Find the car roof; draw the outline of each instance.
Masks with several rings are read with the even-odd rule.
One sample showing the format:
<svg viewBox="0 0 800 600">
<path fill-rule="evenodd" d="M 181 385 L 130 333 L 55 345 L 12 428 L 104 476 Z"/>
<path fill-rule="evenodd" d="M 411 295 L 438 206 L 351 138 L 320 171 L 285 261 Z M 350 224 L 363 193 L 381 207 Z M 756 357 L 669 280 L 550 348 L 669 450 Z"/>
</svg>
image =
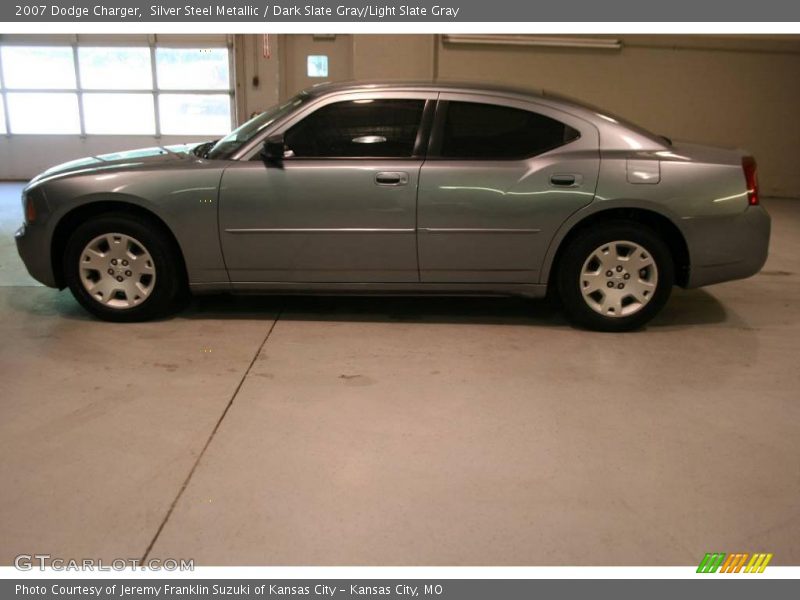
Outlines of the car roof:
<svg viewBox="0 0 800 600">
<path fill-rule="evenodd" d="M 490 82 L 475 82 L 456 80 L 378 80 L 323 82 L 302 91 L 308 95 L 314 97 L 343 92 L 361 92 L 394 90 L 415 91 L 459 92 L 508 96 L 531 100 L 543 100 L 550 103 L 594 113 L 600 109 L 561 94 L 540 88 L 516 86 Z"/>
<path fill-rule="evenodd" d="M 305 90 L 311 95 L 320 95 L 345 91 L 368 91 L 378 89 L 406 89 L 440 91 L 493 92 L 508 94 L 541 97 L 545 97 L 545 92 L 540 89 L 512 86 L 494 83 L 484 83 L 450 80 L 429 81 L 423 80 L 368 80 L 366 81 L 349 81 L 320 83 Z"/>
</svg>

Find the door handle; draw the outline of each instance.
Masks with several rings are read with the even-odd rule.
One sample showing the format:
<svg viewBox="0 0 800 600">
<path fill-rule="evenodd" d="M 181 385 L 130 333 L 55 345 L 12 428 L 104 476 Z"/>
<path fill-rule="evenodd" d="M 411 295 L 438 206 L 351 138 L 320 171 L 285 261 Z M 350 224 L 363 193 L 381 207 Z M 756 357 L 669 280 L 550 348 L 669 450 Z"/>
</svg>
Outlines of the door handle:
<svg viewBox="0 0 800 600">
<path fill-rule="evenodd" d="M 382 186 L 402 186 L 408 184 L 408 173 L 404 172 L 378 172 L 375 176 L 375 184 Z"/>
<path fill-rule="evenodd" d="M 561 187 L 578 187 L 582 182 L 582 175 L 576 174 L 553 174 L 550 178 L 551 185 Z"/>
</svg>

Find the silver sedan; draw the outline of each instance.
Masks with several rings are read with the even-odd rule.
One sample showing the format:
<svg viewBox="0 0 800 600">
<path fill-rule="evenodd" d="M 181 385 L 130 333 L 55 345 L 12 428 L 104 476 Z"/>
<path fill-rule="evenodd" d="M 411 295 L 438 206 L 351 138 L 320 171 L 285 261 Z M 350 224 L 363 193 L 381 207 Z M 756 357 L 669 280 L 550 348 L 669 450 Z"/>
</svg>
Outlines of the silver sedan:
<svg viewBox="0 0 800 600">
<path fill-rule="evenodd" d="M 16 235 L 19 252 L 32 275 L 47 286 L 70 289 L 80 303 L 95 316 L 114 321 L 135 321 L 167 315 L 187 292 L 471 294 L 557 295 L 573 322 L 595 330 L 620 331 L 641 327 L 663 307 L 674 285 L 694 287 L 750 276 L 761 268 L 767 256 L 771 220 L 759 202 L 755 160 L 743 152 L 670 141 L 607 113 L 549 93 L 461 84 L 326 84 L 308 90 L 250 120 L 223 139 L 195 146 L 154 148 L 88 158 L 54 167 L 34 178 L 23 192 L 25 222 Z"/>
</svg>

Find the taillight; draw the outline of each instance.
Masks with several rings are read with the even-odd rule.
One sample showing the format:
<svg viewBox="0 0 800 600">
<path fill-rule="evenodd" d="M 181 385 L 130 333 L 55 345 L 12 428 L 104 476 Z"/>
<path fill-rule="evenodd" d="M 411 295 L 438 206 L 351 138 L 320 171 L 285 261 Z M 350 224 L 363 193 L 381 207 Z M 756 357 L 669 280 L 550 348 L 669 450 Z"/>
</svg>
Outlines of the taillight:
<svg viewBox="0 0 800 600">
<path fill-rule="evenodd" d="M 747 156 L 742 159 L 742 165 L 744 172 L 746 183 L 748 199 L 749 205 L 754 206 L 759 204 L 757 170 L 757 165 L 755 159 L 751 156 Z"/>
</svg>

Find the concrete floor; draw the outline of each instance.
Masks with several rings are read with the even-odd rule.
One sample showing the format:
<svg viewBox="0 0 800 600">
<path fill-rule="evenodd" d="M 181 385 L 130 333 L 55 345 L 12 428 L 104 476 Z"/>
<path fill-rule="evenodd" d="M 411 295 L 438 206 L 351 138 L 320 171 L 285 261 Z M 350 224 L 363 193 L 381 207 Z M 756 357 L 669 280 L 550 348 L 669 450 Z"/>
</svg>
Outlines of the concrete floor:
<svg viewBox="0 0 800 600">
<path fill-rule="evenodd" d="M 62 557 L 193 557 L 198 565 L 472 565 L 692 565 L 708 551 L 774 552 L 774 564 L 800 564 L 800 371 L 797 366 L 800 330 L 800 201 L 766 200 L 775 223 L 772 253 L 763 273 L 750 279 L 692 291 L 677 290 L 663 314 L 646 331 L 622 335 L 589 333 L 573 329 L 546 303 L 507 299 L 200 298 L 178 317 L 158 323 L 115 325 L 91 320 L 67 294 L 34 285 L 21 268 L 8 236 L 20 221 L 19 185 L 0 185 L 0 483 L 0 565 L 21 553 L 46 553 Z"/>
</svg>

